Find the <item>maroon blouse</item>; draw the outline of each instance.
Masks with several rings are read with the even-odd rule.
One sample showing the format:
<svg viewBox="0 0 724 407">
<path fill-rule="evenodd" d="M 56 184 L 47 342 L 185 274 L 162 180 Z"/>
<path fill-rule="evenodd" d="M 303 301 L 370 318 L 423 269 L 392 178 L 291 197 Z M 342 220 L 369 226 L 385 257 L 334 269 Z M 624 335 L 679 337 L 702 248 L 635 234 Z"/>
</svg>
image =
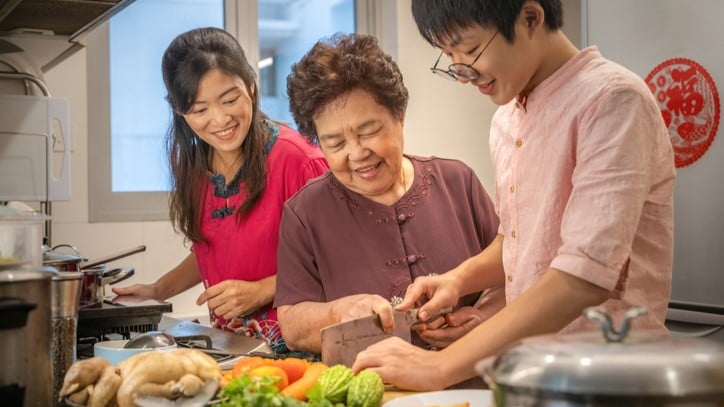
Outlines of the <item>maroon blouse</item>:
<svg viewBox="0 0 724 407">
<path fill-rule="evenodd" d="M 496 237 L 499 221 L 492 202 L 473 170 L 458 160 L 406 156 L 413 161 L 415 172 L 414 184 L 396 204 L 389 206 L 377 203 L 346 188 L 328 171 L 322 176 L 311 181 L 286 202 L 283 212 L 278 253 L 277 285 L 274 306 L 291 305 L 304 301 L 327 302 L 346 296 L 363 293 L 376 294 L 388 299 L 394 296 L 403 297 L 407 287 L 415 277 L 434 273 L 444 273 L 482 250 Z M 460 304 L 472 306 L 479 294 L 470 294 Z"/>
</svg>

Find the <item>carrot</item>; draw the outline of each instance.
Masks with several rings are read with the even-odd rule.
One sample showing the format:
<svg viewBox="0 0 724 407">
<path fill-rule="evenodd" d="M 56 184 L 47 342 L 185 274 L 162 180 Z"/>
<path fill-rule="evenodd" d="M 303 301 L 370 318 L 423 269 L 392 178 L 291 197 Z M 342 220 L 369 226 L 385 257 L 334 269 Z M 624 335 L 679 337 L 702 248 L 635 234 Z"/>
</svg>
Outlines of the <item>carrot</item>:
<svg viewBox="0 0 724 407">
<path fill-rule="evenodd" d="M 307 398 L 306 393 L 311 387 L 315 385 L 320 374 L 329 367 L 322 362 L 314 362 L 309 364 L 302 377 L 290 384 L 281 391 L 281 394 L 292 397 L 300 401 L 305 401 Z"/>
</svg>

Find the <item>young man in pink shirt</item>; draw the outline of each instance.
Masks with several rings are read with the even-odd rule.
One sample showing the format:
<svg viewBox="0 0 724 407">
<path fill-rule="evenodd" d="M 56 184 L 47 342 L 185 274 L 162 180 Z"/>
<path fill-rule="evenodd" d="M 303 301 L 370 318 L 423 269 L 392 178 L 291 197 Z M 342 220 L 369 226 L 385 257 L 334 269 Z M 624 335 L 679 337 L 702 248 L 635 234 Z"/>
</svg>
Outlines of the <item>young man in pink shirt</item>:
<svg viewBox="0 0 724 407">
<path fill-rule="evenodd" d="M 444 388 L 474 376 L 474 364 L 519 339 L 540 334 L 596 329 L 596 325 L 580 316 L 588 306 L 601 306 L 610 312 L 618 326 L 625 311 L 636 306 L 647 307 L 649 314 L 634 321 L 634 327 L 665 330 L 664 319 L 670 292 L 673 251 L 673 193 L 675 174 L 673 151 L 664 122 L 649 89 L 637 75 L 601 56 L 595 46 L 579 51 L 563 33 L 561 0 L 412 0 L 412 11 L 421 34 L 453 63 L 447 66 L 439 57 L 432 69 L 433 73 L 476 87 L 500 107 L 492 120 L 489 143 L 496 174 L 495 204 L 501 220 L 497 239 L 483 251 L 444 275 L 417 278 L 409 287 L 400 309 L 411 308 L 419 299 L 430 298 L 420 310 L 420 319 L 454 303 L 465 293 L 505 283 L 507 307 L 446 348 L 436 352 L 415 348 L 395 337 L 372 346 L 358 356 L 353 369 L 369 368 L 378 371 L 385 381 L 405 389 L 427 390 Z M 449 315 L 442 330 L 431 325 L 419 335 L 430 338 L 450 336 L 458 328 L 454 313 Z"/>
</svg>

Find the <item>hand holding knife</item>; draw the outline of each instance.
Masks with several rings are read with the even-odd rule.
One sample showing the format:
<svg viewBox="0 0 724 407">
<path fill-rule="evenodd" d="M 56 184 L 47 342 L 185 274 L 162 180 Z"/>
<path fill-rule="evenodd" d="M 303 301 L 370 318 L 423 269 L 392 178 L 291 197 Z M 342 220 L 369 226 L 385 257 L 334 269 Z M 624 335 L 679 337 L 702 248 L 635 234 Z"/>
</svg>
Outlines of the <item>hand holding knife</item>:
<svg viewBox="0 0 724 407">
<path fill-rule="evenodd" d="M 447 307 L 441 309 L 426 319 L 424 320 L 420 320 L 418 314 L 420 308 L 413 308 L 408 310 L 402 311 L 395 311 L 398 312 L 402 312 L 406 313 L 407 320 L 409 324 L 410 328 L 412 328 L 417 325 L 431 322 L 452 312 L 453 312 L 453 307 Z"/>
</svg>

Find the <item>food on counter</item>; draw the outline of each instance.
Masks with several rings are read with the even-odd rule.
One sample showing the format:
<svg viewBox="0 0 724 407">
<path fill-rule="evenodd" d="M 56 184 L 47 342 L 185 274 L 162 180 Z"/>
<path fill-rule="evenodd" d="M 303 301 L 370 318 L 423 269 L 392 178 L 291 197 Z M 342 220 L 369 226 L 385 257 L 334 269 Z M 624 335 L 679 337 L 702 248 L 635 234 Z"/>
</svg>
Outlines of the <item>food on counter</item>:
<svg viewBox="0 0 724 407">
<path fill-rule="evenodd" d="M 200 391 L 204 383 L 215 380 L 220 384 L 222 376 L 220 368 L 214 359 L 199 350 L 191 349 L 177 349 L 165 352 L 154 351 L 137 354 L 119 363 L 117 367 L 123 380 L 117 392 L 117 399 L 119 407 L 134 407 L 136 397 L 148 396 L 162 397 L 169 399 L 176 399 L 180 397 L 192 397 Z"/>
<path fill-rule="evenodd" d="M 276 379 L 274 384 L 280 391 L 289 385 L 289 381 L 288 376 L 285 371 L 281 368 L 277 366 L 271 365 L 267 365 L 263 366 L 260 366 L 250 371 L 248 375 L 252 377 L 272 377 Z"/>
<path fill-rule="evenodd" d="M 346 400 L 348 407 L 377 407 L 382 399 L 384 391 L 384 384 L 380 376 L 376 372 L 369 370 L 363 370 L 354 377 L 349 384 Z"/>
<path fill-rule="evenodd" d="M 241 375 L 248 374 L 249 372 L 257 367 L 272 363 L 273 359 L 264 358 L 257 356 L 251 356 L 240 359 L 234 366 L 232 370 L 232 379 Z"/>
<path fill-rule="evenodd" d="M 321 373 L 317 381 L 320 387 L 322 397 L 334 403 L 345 402 L 350 383 L 354 377 L 353 371 L 349 367 L 339 364 L 331 367 Z"/>
<path fill-rule="evenodd" d="M 71 396 L 75 393 L 83 391 L 86 396 L 80 395 L 74 396 L 82 401 L 84 396 L 86 400 L 79 404 L 85 405 L 90 391 L 87 387 L 95 384 L 98 380 L 106 367 L 110 366 L 109 362 L 105 359 L 100 357 L 95 357 L 89 359 L 81 360 L 74 363 L 68 370 L 65 375 L 63 385 L 59 394 L 61 400 L 67 396 Z"/>
<path fill-rule="evenodd" d="M 218 394 L 219 406 L 265 406 L 269 405 L 284 406 L 331 407 L 340 406 L 363 407 L 378 407 L 384 392 L 384 384 L 377 372 L 365 370 L 355 375 L 351 369 L 341 364 L 329 367 L 322 362 L 309 362 L 292 358 L 277 360 L 262 358 L 244 358 L 234 368 L 234 373 L 246 372 L 235 376 Z M 297 380 L 288 380 L 288 385 L 284 386 L 283 380 L 280 376 L 281 366 L 286 366 L 287 378 L 297 376 Z"/>
<path fill-rule="evenodd" d="M 298 407 L 306 406 L 306 403 L 297 400 L 291 397 L 281 394 L 275 384 L 277 379 L 271 376 L 261 377 L 254 377 L 244 374 L 233 379 L 220 391 L 217 397 L 218 401 L 214 403 L 215 407 L 257 406 Z"/>
<path fill-rule="evenodd" d="M 283 359 L 277 359 L 273 361 L 273 365 L 279 367 L 285 371 L 289 380 L 289 383 L 293 383 L 302 377 L 309 366 L 310 362 L 305 359 L 298 358 L 292 357 L 288 357 Z"/>
<path fill-rule="evenodd" d="M 122 380 L 114 367 L 109 365 L 105 367 L 94 387 L 89 392 L 88 406 L 93 407 L 102 407 L 110 405 L 115 405 L 114 401 Z"/>
<path fill-rule="evenodd" d="M 170 351 L 152 351 L 136 354 L 112 367 L 105 358 L 97 357 L 78 361 L 68 368 L 60 394 L 61 400 L 66 397 L 71 403 L 93 407 L 104 407 L 108 406 L 131 407 L 136 405 L 135 400 L 139 397 L 160 397 L 171 400 L 187 397 L 202 396 L 209 386 L 213 386 L 209 399 L 214 395 L 223 382 L 220 368 L 214 359 L 199 350 L 191 349 L 177 349 Z"/>
<path fill-rule="evenodd" d="M 329 368 L 328 366 L 320 362 L 315 362 L 309 364 L 303 375 L 297 380 L 291 383 L 281 393 L 286 396 L 288 396 L 300 401 L 308 400 L 307 394 L 316 384 L 320 375 Z"/>
</svg>

